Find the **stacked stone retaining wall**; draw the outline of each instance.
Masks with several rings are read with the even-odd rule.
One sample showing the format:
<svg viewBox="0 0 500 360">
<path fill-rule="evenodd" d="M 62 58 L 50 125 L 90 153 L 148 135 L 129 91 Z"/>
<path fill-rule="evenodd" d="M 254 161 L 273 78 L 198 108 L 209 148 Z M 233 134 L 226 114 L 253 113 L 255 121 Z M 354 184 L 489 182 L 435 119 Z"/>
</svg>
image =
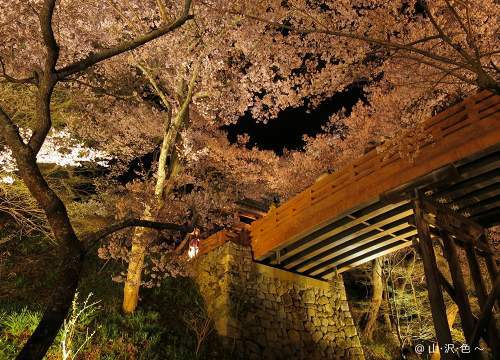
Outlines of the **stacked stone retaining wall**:
<svg viewBox="0 0 500 360">
<path fill-rule="evenodd" d="M 332 282 L 325 282 L 256 263 L 252 259 L 250 248 L 229 242 L 199 259 L 197 264 L 196 279 L 201 293 L 205 300 L 209 316 L 213 319 L 218 333 L 223 337 L 228 349 L 236 358 L 251 359 L 364 359 L 358 335 L 349 310 L 342 278 L 338 276 Z"/>
</svg>

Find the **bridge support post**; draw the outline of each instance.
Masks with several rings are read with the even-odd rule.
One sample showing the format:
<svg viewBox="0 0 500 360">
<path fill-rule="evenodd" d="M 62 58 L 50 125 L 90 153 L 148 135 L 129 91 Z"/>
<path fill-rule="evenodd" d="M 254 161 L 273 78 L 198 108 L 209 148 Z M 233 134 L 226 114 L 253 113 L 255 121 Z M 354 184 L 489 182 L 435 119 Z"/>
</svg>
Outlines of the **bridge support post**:
<svg viewBox="0 0 500 360">
<path fill-rule="evenodd" d="M 418 246 L 419 251 L 422 257 L 427 282 L 428 294 L 437 340 L 440 348 L 443 349 L 447 348 L 448 344 L 453 344 L 451 334 L 446 315 L 446 309 L 440 284 L 439 271 L 437 265 L 431 237 L 429 227 L 427 223 L 424 219 L 424 213 L 422 209 L 422 202 L 420 194 L 418 192 L 417 197 L 414 201 L 415 222 L 418 232 L 419 239 Z M 454 353 L 443 351 L 441 353 L 444 360 L 458 359 Z"/>
<path fill-rule="evenodd" d="M 467 243 L 465 246 L 466 253 L 469 265 L 471 275 L 479 302 L 481 312 L 486 312 L 491 315 L 487 310 L 488 295 L 481 272 L 475 250 L 473 244 Z M 492 316 L 487 316 L 490 318 L 486 320 L 487 328 L 487 341 L 492 350 L 494 357 L 497 358 L 500 356 L 500 341 L 498 337 L 495 321 Z M 496 290 L 494 285 L 492 293 Z"/>
<path fill-rule="evenodd" d="M 474 327 L 474 319 L 471 310 L 469 301 L 467 294 L 462 272 L 458 258 L 456 246 L 453 240 L 444 230 L 440 230 L 440 236 L 443 241 L 444 253 L 448 262 L 449 268 L 453 283 L 455 297 L 453 300 L 457 303 L 463 330 L 467 343 L 470 343 L 472 339 L 472 334 Z"/>
<path fill-rule="evenodd" d="M 442 349 L 445 344 L 452 344 L 450 332 L 450 326 L 446 322 L 444 301 L 439 281 L 458 307 L 462 323 L 462 327 L 470 352 L 467 357 L 472 359 L 481 358 L 480 350 L 477 346 L 479 339 L 483 338 L 491 349 L 494 358 L 500 358 L 500 343 L 497 327 L 492 313 L 494 305 L 500 295 L 500 279 L 497 274 L 496 262 L 482 227 L 471 220 L 460 215 L 441 205 L 424 198 L 417 190 L 413 202 L 416 227 L 418 231 L 419 241 L 415 246 L 419 249 L 423 261 L 434 324 L 439 345 Z M 456 244 L 460 245 L 465 253 L 470 274 L 479 303 L 481 313 L 478 320 L 472 313 L 463 277 Z M 453 282 L 452 286 L 440 271 L 437 265 L 431 235 L 431 229 L 429 224 L 433 225 L 432 235 L 441 239 L 443 251 Z M 478 254 L 484 258 L 492 283 L 492 292 L 487 294 L 487 285 L 483 276 L 478 258 Z M 440 352 L 445 356 L 450 354 Z"/>
</svg>

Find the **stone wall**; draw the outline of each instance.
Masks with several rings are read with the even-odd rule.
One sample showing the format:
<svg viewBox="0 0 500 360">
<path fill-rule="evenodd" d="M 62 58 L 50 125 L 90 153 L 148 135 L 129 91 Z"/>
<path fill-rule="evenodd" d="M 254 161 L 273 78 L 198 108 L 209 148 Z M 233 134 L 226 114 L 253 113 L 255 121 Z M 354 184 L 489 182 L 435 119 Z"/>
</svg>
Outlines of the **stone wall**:
<svg viewBox="0 0 500 360">
<path fill-rule="evenodd" d="M 199 258 L 197 265 L 196 279 L 201 293 L 205 300 L 208 313 L 214 321 L 217 332 L 222 336 L 228 348 L 235 358 L 254 359 L 364 359 L 358 336 L 347 303 L 343 281 L 340 276 L 330 282 L 320 281 L 253 262 L 250 249 L 230 242 Z"/>
</svg>

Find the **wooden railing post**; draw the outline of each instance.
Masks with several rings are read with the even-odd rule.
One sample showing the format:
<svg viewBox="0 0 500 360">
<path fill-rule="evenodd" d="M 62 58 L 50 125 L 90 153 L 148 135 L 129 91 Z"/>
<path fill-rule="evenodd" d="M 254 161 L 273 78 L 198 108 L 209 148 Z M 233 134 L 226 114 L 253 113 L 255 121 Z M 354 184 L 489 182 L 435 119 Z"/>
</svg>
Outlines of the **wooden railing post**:
<svg viewBox="0 0 500 360">
<path fill-rule="evenodd" d="M 418 232 L 419 241 L 418 245 L 423 262 L 428 291 L 428 296 L 437 339 L 439 345 L 441 349 L 447 348 L 448 344 L 453 344 L 451 334 L 446 315 L 446 309 L 440 284 L 439 271 L 437 265 L 431 237 L 429 227 L 424 218 L 424 213 L 422 207 L 422 201 L 420 193 L 416 190 L 416 197 L 413 203 L 414 209 L 415 222 Z M 456 354 L 448 352 L 442 352 L 442 358 L 445 360 L 457 358 Z"/>
</svg>

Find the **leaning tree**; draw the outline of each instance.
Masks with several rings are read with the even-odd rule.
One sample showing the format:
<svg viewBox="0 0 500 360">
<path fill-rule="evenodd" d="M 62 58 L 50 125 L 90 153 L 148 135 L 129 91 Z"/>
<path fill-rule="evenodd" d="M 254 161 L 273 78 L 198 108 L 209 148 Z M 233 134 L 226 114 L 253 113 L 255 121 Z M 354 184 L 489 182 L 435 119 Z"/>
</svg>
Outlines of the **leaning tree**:
<svg viewBox="0 0 500 360">
<path fill-rule="evenodd" d="M 177 230 L 184 230 L 181 226 L 129 219 L 80 238 L 76 235 L 67 213 L 65 205 L 45 180 L 36 161 L 36 157 L 52 126 L 51 111 L 51 97 L 57 84 L 77 77 L 83 72 L 104 61 L 135 49 L 176 30 L 193 17 L 190 13 L 191 1 L 187 0 L 180 6 L 179 15 L 169 23 L 158 23 L 150 9 L 142 14 L 146 23 L 141 26 L 143 33 L 135 36 L 115 22 L 104 21 L 111 12 L 106 4 L 82 4 L 71 1 L 62 2 L 57 8 L 55 0 L 46 0 L 42 2 L 5 2 L 0 5 L 1 33 L 4 40 L 0 49 L 2 60 L 2 81 L 36 86 L 35 121 L 29 141 L 24 141 L 17 126 L 12 120 L 9 112 L 0 107 L 0 128 L 3 141 L 11 150 L 23 181 L 44 212 L 59 248 L 62 261 L 59 281 L 55 287 L 50 302 L 38 326 L 18 356 L 19 359 L 42 359 L 56 335 L 68 311 L 78 283 L 87 245 L 123 228 L 133 226 L 145 226 Z M 105 33 L 106 37 L 102 40 L 99 35 Z"/>
</svg>

